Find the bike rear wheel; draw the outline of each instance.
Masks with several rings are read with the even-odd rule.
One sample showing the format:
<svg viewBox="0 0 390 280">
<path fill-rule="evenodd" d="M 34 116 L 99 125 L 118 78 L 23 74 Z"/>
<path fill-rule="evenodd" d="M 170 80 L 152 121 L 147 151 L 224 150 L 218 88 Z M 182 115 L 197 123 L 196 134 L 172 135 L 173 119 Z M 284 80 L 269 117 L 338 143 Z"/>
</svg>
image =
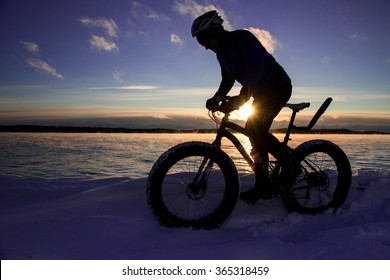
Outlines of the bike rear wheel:
<svg viewBox="0 0 390 280">
<path fill-rule="evenodd" d="M 164 225 L 170 227 L 189 227 L 207 229 L 215 228 L 224 222 L 234 208 L 239 194 L 239 177 L 235 166 L 230 158 L 223 151 L 208 143 L 200 142 L 188 142 L 173 147 L 166 152 L 157 160 L 152 169 L 148 179 L 147 194 L 147 198 L 149 206 L 157 220 Z"/>
<path fill-rule="evenodd" d="M 284 204 L 288 210 L 304 213 L 314 214 L 320 213 L 329 208 L 340 208 L 345 201 L 349 193 L 352 175 L 350 163 L 347 157 L 340 147 L 330 141 L 322 140 L 313 140 L 301 144 L 295 149 L 296 159 L 301 164 L 297 172 L 297 176 L 291 186 L 287 188 L 282 196 Z"/>
</svg>

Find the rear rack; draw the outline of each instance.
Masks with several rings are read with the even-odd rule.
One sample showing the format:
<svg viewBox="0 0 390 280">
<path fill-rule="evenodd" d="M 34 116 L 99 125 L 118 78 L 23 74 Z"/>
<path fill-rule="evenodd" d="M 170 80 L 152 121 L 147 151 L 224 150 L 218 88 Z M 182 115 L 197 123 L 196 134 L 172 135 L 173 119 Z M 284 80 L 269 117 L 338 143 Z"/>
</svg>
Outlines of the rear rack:
<svg viewBox="0 0 390 280">
<path fill-rule="evenodd" d="M 293 112 L 287 130 L 284 140 L 285 145 L 290 140 L 289 135 L 290 137 L 291 131 L 291 130 L 304 131 L 310 131 L 312 128 L 316 123 L 321 116 L 326 110 L 332 101 L 333 99 L 330 97 L 328 97 L 321 106 L 313 117 L 307 127 L 298 127 L 294 125 L 293 125 L 295 118 L 296 114 L 301 110 L 310 106 L 310 103 L 290 104 L 286 104 L 286 107 L 288 107 L 293 110 Z"/>
<path fill-rule="evenodd" d="M 310 131 L 312 128 L 316 123 L 321 116 L 326 110 L 332 101 L 333 99 L 330 97 L 328 97 L 321 106 L 313 117 L 308 126 L 304 127 L 298 127 L 294 125 L 292 125 L 292 129 L 302 131 Z"/>
</svg>

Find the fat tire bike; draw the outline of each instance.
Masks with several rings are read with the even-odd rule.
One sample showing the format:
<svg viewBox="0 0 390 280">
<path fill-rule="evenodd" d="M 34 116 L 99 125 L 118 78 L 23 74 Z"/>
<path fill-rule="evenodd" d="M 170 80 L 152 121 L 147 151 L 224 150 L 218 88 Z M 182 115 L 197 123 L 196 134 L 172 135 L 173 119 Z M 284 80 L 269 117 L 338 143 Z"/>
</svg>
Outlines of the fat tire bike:
<svg viewBox="0 0 390 280">
<path fill-rule="evenodd" d="M 229 120 L 230 112 L 225 112 L 221 121 L 215 116 L 217 110 L 208 112 L 211 118 L 218 123 L 216 137 L 212 143 L 193 141 L 179 144 L 171 148 L 161 155 L 154 164 L 149 174 L 147 185 L 146 194 L 149 207 L 157 220 L 163 225 L 169 227 L 191 227 L 195 229 L 211 229 L 220 226 L 231 214 L 238 200 L 240 191 L 240 178 L 234 162 L 221 148 L 221 142 L 224 137 L 230 140 L 248 164 L 254 171 L 254 161 L 234 134 L 238 132 L 248 136 L 245 128 Z M 275 190 L 276 196 L 282 199 L 284 207 L 289 211 L 293 211 L 304 214 L 314 214 L 321 213 L 328 209 L 336 209 L 342 206 L 348 195 L 352 178 L 350 162 L 342 149 L 331 141 L 318 139 L 305 142 L 292 149 L 287 145 L 292 131 L 310 131 L 332 101 L 329 96 L 314 115 L 308 126 L 298 127 L 294 125 L 296 114 L 311 105 L 307 102 L 296 104 L 287 103 L 285 107 L 291 108 L 292 112 L 288 126 L 282 143 L 294 154 L 295 160 L 294 172 L 287 174 L 292 174 L 287 183 L 279 181 L 283 166 L 275 159 L 269 160 L 269 172 L 272 186 Z"/>
</svg>

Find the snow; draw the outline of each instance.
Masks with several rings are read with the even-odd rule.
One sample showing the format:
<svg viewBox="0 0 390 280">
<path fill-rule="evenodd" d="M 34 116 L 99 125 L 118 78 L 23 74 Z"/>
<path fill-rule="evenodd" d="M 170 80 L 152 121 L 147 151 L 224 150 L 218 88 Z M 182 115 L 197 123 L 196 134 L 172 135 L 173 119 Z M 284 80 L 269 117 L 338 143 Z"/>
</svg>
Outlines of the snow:
<svg viewBox="0 0 390 280">
<path fill-rule="evenodd" d="M 166 228 L 158 224 L 149 210 L 145 197 L 146 179 L 115 178 L 103 180 L 50 180 L 9 176 L 0 176 L 0 254 L 1 259 L 37 259 L 72 260 L 87 259 L 97 260 L 104 259 L 127 260 L 220 259 L 232 259 L 304 260 L 308 259 L 321 260 L 358 259 L 369 260 L 390 259 L 390 171 L 383 169 L 361 169 L 354 171 L 350 194 L 344 206 L 335 212 L 330 210 L 320 215 L 303 215 L 295 213 L 289 213 L 284 209 L 280 199 L 259 202 L 255 205 L 248 205 L 239 200 L 231 216 L 220 228 L 213 230 L 201 230 Z M 246 188 L 252 184 L 251 176 L 241 175 L 242 188 Z"/>
</svg>

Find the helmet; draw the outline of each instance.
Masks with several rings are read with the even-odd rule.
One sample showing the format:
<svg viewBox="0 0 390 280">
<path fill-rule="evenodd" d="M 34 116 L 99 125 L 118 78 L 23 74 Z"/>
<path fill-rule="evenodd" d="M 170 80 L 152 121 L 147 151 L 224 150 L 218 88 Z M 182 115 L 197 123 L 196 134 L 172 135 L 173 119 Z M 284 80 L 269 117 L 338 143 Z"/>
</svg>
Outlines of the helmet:
<svg viewBox="0 0 390 280">
<path fill-rule="evenodd" d="M 197 36 L 199 33 L 210 28 L 212 28 L 217 27 L 222 28 L 223 19 L 218 15 L 217 11 L 213 10 L 206 13 L 202 15 L 195 19 L 192 25 L 191 32 L 193 37 Z"/>
</svg>

